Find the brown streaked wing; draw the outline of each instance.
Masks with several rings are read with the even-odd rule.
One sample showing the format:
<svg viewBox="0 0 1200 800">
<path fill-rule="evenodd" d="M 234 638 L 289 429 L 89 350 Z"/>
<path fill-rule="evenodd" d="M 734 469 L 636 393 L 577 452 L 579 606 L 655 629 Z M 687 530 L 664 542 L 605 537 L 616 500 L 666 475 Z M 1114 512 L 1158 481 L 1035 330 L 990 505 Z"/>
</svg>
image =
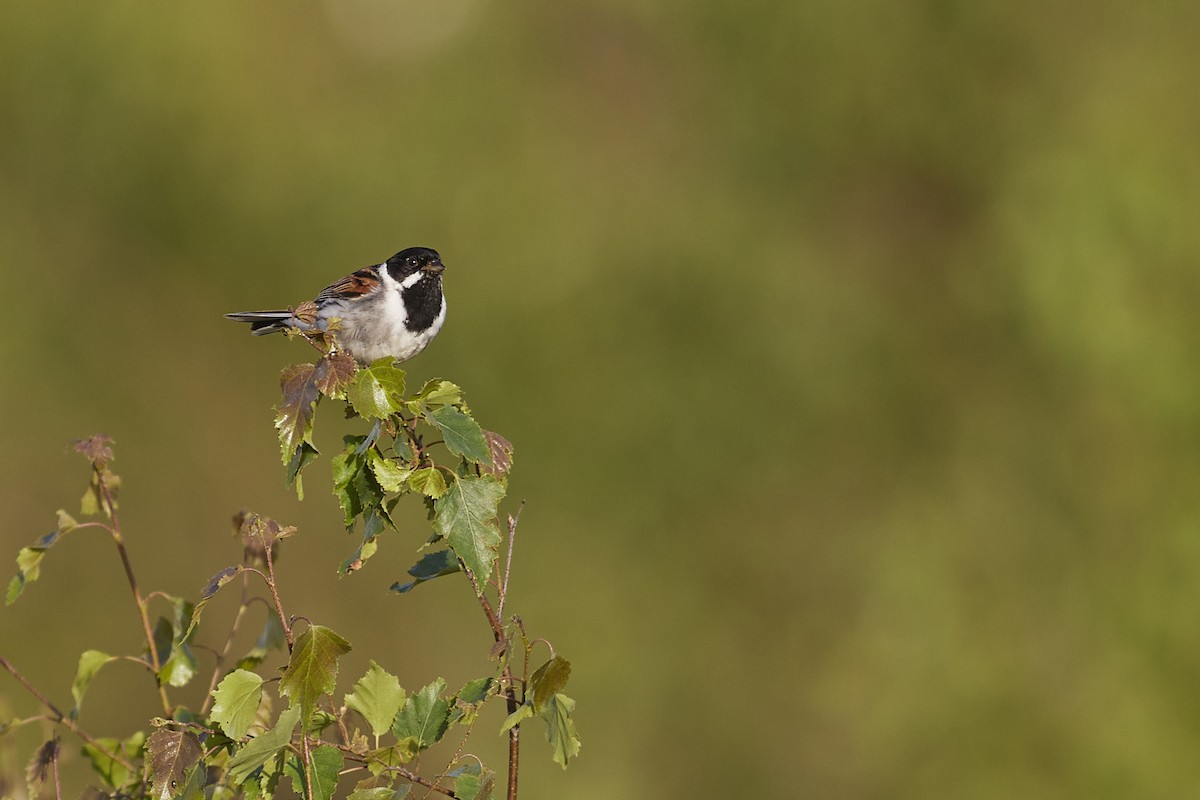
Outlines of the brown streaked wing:
<svg viewBox="0 0 1200 800">
<path fill-rule="evenodd" d="M 315 299 L 318 304 L 322 302 L 335 299 L 356 300 L 361 298 L 379 286 L 380 282 L 375 266 L 360 269 L 331 284 L 321 291 Z"/>
</svg>

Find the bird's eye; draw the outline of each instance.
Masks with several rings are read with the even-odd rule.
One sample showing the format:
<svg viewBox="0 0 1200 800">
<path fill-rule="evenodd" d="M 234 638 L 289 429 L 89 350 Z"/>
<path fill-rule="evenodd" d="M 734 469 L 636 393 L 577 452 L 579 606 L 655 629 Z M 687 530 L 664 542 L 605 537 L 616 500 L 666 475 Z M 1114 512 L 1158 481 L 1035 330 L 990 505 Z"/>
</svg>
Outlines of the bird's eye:
<svg viewBox="0 0 1200 800">
<path fill-rule="evenodd" d="M 406 259 L 407 265 L 413 267 L 417 267 L 417 262 L 415 258 L 411 257 Z"/>
</svg>

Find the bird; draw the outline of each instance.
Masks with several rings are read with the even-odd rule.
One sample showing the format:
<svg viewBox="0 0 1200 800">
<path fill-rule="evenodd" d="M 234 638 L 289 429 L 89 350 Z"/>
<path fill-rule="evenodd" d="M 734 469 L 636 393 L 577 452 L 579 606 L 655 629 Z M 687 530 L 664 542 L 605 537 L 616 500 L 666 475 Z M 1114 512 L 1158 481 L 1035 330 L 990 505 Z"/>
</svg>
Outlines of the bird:
<svg viewBox="0 0 1200 800">
<path fill-rule="evenodd" d="M 307 315 L 298 316 L 296 309 L 229 313 L 225 318 L 250 324 L 253 335 L 265 335 L 291 328 L 301 331 L 326 328 L 332 318 L 340 320 L 335 335 L 338 345 L 358 362 L 365 365 L 387 356 L 400 363 L 416 356 L 433 340 L 442 327 L 446 316 L 446 302 L 442 285 L 443 264 L 438 251 L 425 247 L 408 247 L 381 263 L 362 268 L 327 286 L 314 298 L 315 320 Z"/>
</svg>

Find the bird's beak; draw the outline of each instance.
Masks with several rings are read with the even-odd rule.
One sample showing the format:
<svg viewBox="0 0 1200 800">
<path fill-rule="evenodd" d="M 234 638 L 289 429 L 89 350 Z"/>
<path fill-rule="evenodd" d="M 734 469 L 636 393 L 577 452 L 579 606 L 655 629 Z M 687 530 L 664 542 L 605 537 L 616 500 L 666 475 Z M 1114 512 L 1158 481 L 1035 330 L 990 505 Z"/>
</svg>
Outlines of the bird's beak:
<svg viewBox="0 0 1200 800">
<path fill-rule="evenodd" d="M 440 260 L 436 260 L 428 263 L 420 268 L 424 271 L 436 275 L 440 274 L 444 271 L 444 266 Z"/>
</svg>

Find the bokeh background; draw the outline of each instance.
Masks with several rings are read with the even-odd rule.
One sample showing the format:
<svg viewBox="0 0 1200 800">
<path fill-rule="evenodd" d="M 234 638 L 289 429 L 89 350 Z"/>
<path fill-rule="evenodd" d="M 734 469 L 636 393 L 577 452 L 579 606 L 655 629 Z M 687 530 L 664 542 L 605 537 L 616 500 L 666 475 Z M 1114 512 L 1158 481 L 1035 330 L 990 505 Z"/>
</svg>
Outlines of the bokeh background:
<svg viewBox="0 0 1200 800">
<path fill-rule="evenodd" d="M 5 4 L 0 13 L 0 268 L 5 289 L 0 355 L 0 543 L 9 555 L 52 527 L 56 507 L 75 509 L 87 468 L 64 442 L 100 430 L 116 437 L 127 537 L 144 587 L 195 597 L 208 577 L 239 557 L 227 520 L 246 507 L 301 527 L 280 561 L 289 609 L 332 626 L 356 645 L 343 664 L 343 689 L 375 658 L 415 688 L 442 673 L 452 686 L 487 672 L 488 630 L 464 587 L 449 580 L 401 597 L 386 594 L 426 534 L 415 509 L 361 574 L 338 581 L 333 568 L 352 548 L 327 489 L 328 458 L 311 467 L 303 503 L 284 488 L 271 421 L 279 368 L 308 355 L 298 342 L 252 339 L 220 314 L 303 301 L 331 280 L 413 243 L 438 247 L 448 264 L 449 324 L 410 368 L 411 383 L 442 375 L 462 384 L 479 419 L 517 444 L 511 496 L 525 499 L 510 605 L 571 660 L 582 756 L 563 773 L 534 728 L 526 738 L 522 797 L 1125 798 L 1190 796 L 1200 780 L 1200 439 L 1199 4 L 1115 2 L 690 2 L 341 0 L 284 6 L 220 1 L 200 4 L 90 3 Z M 40 581 L 0 617 L 0 650 L 65 707 L 79 651 L 138 652 L 137 621 L 110 544 L 81 534 L 50 554 Z M 99 734 L 124 736 L 155 709 L 142 672 L 117 664 L 95 679 L 80 721 Z M 29 728 L 0 740 L 4 772 L 19 775 L 39 733 Z M 483 722 L 470 748 L 503 769 L 497 717 Z M 0 705 L 6 716 L 37 708 L 12 680 L 0 674 Z M 343 429 L 332 406 L 318 421 L 318 445 L 333 451 Z M 72 744 L 67 793 L 77 795 L 85 778 Z"/>
</svg>

